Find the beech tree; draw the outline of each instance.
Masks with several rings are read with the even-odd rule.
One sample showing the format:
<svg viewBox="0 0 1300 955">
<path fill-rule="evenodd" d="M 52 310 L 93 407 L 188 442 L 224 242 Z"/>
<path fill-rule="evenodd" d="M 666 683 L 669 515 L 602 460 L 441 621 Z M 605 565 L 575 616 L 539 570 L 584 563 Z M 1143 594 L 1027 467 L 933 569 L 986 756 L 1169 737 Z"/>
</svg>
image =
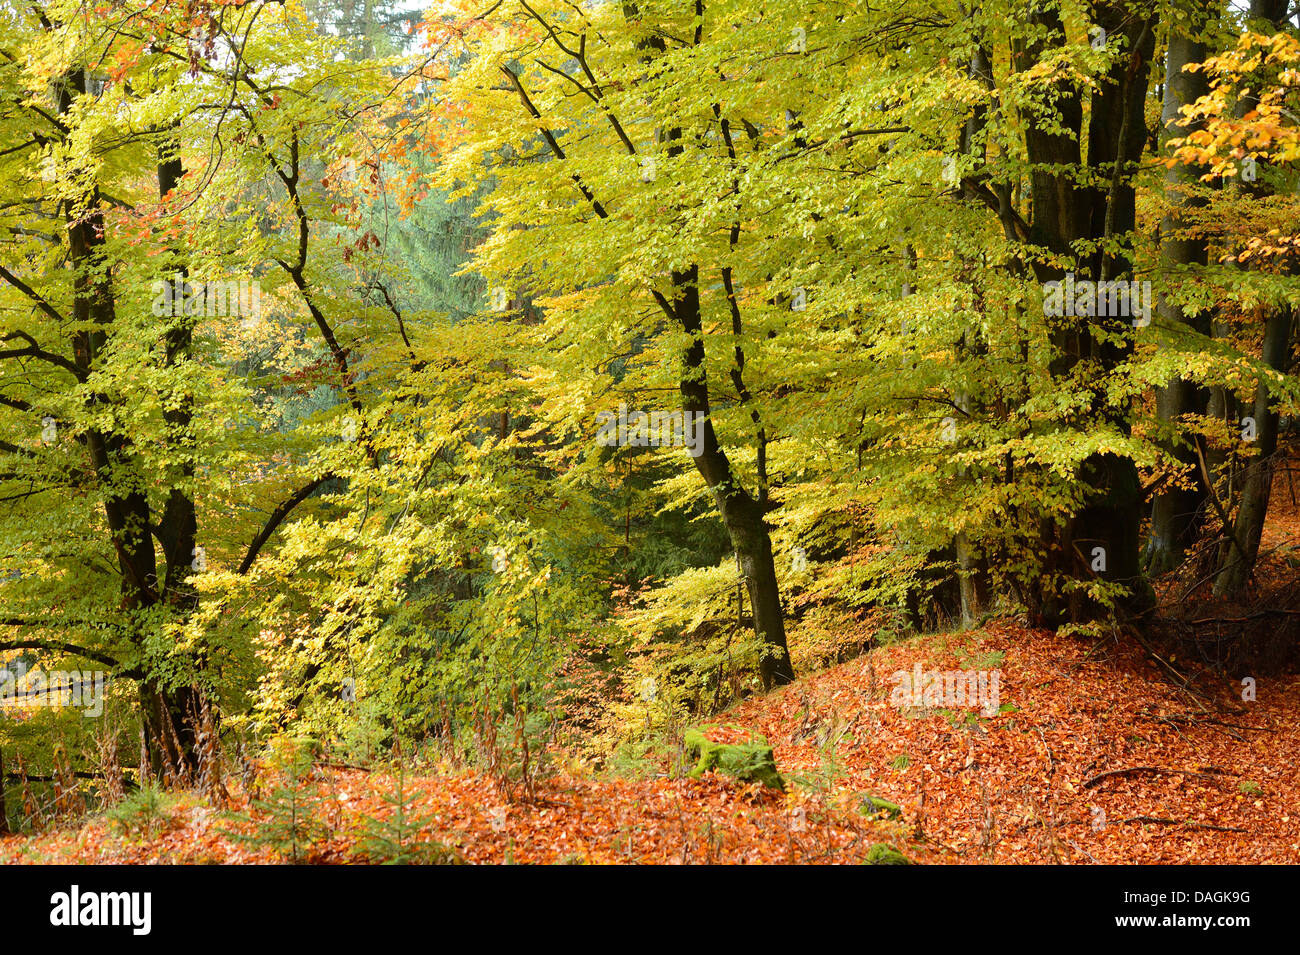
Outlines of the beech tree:
<svg viewBox="0 0 1300 955">
<path fill-rule="evenodd" d="M 0 160 L 15 191 L 5 207 L 3 362 L 7 507 L 0 532 L 6 565 L 20 577 L 5 587 L 5 625 L 18 635 L 0 641 L 0 648 L 77 655 L 136 685 L 150 764 L 190 768 L 198 692 L 213 689 L 208 671 L 226 652 L 212 633 L 185 638 L 202 601 L 202 575 L 228 559 L 245 573 L 287 512 L 307 495 L 299 490 L 246 531 L 249 505 L 276 493 L 272 482 L 250 480 L 251 450 L 263 443 L 247 422 L 261 416 L 222 358 L 259 325 L 262 282 L 269 307 L 283 289 L 314 324 L 339 375 L 333 382 L 354 408 L 359 402 L 347 362 L 308 267 L 309 221 L 302 144 L 330 140 L 349 119 L 337 96 L 317 92 L 334 70 L 329 47 L 298 15 L 280 8 L 169 5 L 122 10 L 105 33 L 81 3 L 56 3 L 2 14 L 5 104 L 0 120 Z M 288 63 L 324 65 L 298 88 L 282 85 L 277 77 Z M 268 180 L 283 189 L 258 220 L 256 193 Z M 364 88 L 352 70 L 348 96 Z"/>
<path fill-rule="evenodd" d="M 1250 595 L 1286 419 L 1296 414 L 1296 25 L 1281 0 L 1259 0 L 1247 10 L 1189 0 L 866 4 L 535 0 L 439 3 L 420 21 L 386 3 L 227 2 L 86 5 L 52 0 L 0 13 L 0 350 L 0 652 L 108 668 L 116 700 L 142 729 L 145 774 L 192 768 L 194 713 L 209 701 L 232 731 L 471 735 L 517 717 L 519 738 L 545 733 L 587 679 L 676 681 L 679 713 L 787 682 L 815 656 L 792 625 L 813 591 L 922 629 L 1007 613 L 1090 633 L 1149 623 L 1170 574 L 1234 601 Z"/>
</svg>

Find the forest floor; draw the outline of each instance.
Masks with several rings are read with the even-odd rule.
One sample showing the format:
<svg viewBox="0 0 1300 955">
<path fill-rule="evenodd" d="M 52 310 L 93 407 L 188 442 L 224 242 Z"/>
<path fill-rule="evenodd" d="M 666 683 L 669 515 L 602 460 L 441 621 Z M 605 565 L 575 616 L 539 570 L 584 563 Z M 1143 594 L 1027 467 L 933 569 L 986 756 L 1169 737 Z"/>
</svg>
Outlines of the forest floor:
<svg viewBox="0 0 1300 955">
<path fill-rule="evenodd" d="M 1157 644 L 1117 635 L 1087 641 L 998 619 L 977 630 L 923 635 L 900 640 L 737 704 L 705 725 L 716 743 L 766 738 L 788 787 L 785 793 L 710 773 L 699 779 L 682 778 L 680 750 L 645 762 L 634 778 L 615 778 L 561 757 L 529 799 L 506 799 L 488 774 L 446 764 L 403 773 L 412 815 L 429 818 L 424 834 L 469 863 L 856 863 L 877 843 L 889 844 L 917 863 L 1300 863 L 1300 675 L 1257 676 L 1251 697 L 1237 674 L 1252 672 L 1231 659 L 1243 633 L 1294 648 L 1300 626 L 1300 510 L 1286 472 L 1279 474 L 1250 606 L 1224 605 L 1208 598 L 1192 570 L 1161 585 Z M 217 811 L 195 795 L 168 796 L 165 825 L 148 835 L 126 835 L 103 814 L 38 834 L 0 838 L 0 862 L 249 863 L 281 861 L 284 853 L 256 838 L 268 822 L 232 777 L 229 806 Z M 304 854 L 308 862 L 366 862 L 362 843 L 368 820 L 391 819 L 395 777 L 384 771 L 317 764 L 305 786 L 328 833 Z M 890 700 L 898 673 L 923 669 L 1000 671 L 998 713 L 987 716 L 975 708 L 899 707 Z M 898 819 L 862 815 L 867 797 L 885 798 L 901 809 Z M 265 771 L 262 786 L 274 789 L 274 774 Z"/>
<path fill-rule="evenodd" d="M 724 743 L 762 734 L 771 743 L 790 792 L 785 794 L 710 774 L 701 779 L 600 779 L 561 773 L 542 781 L 533 801 L 506 801 L 485 775 L 452 769 L 404 777 L 416 800 L 410 811 L 433 818 L 428 833 L 472 863 L 550 863 L 859 862 L 874 843 L 887 842 L 920 863 L 1298 863 L 1300 854 L 1300 678 L 1258 679 L 1252 703 L 1228 682 L 1213 701 L 1182 688 L 1129 641 L 1093 643 L 997 623 L 971 634 L 933 635 L 882 648 L 730 709 L 709 736 Z M 217 812 L 195 799 L 173 806 L 167 830 L 151 838 L 120 836 L 104 818 L 77 827 L 0 841 L 2 862 L 237 863 L 276 861 L 273 851 L 244 844 L 231 834 L 256 830 L 244 796 L 235 792 L 229 812 Z M 308 858 L 323 863 L 358 862 L 357 839 L 366 818 L 387 816 L 394 777 L 378 772 L 318 766 L 312 779 L 332 834 Z M 980 661 L 1000 668 L 1002 713 L 986 718 L 972 711 L 901 709 L 890 704 L 891 673 L 914 668 L 953 669 Z M 887 798 L 903 809 L 897 821 L 867 818 L 858 811 L 866 795 Z"/>
</svg>

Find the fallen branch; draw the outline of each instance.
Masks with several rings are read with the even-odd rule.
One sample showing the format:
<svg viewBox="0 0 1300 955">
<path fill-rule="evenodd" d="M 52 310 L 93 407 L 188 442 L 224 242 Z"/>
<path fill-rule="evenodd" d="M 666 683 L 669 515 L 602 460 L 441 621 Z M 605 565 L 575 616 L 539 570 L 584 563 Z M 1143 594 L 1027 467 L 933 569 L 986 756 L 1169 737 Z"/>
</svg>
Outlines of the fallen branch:
<svg viewBox="0 0 1300 955">
<path fill-rule="evenodd" d="M 1271 733 L 1276 731 L 1267 727 L 1262 727 L 1231 723 L 1212 717 L 1197 717 L 1190 714 L 1173 714 L 1166 716 L 1159 716 L 1143 711 L 1143 715 L 1155 719 L 1186 724 L 1209 724 L 1238 729 L 1248 730 Z"/>
<path fill-rule="evenodd" d="M 1162 658 L 1140 634 L 1130 629 L 1129 634 L 1142 648 L 1150 658 L 1154 660 L 1179 682 L 1179 690 L 1191 698 L 1205 712 L 1209 712 L 1208 700 L 1197 692 L 1190 681 L 1170 663 Z"/>
<path fill-rule="evenodd" d="M 1201 776 L 1209 777 L 1216 773 L 1226 775 L 1232 775 L 1226 771 L 1215 769 L 1209 772 L 1183 769 L 1172 769 L 1154 766 L 1137 766 L 1126 768 L 1106 771 L 1095 776 L 1083 783 L 1083 788 L 1090 788 L 1106 778 L 1137 773 L 1148 773 L 1166 775 Z"/>
<path fill-rule="evenodd" d="M 61 778 L 55 775 L 9 773 L 4 775 L 3 779 L 5 783 L 21 783 L 24 779 L 30 782 L 50 783 L 59 782 Z M 73 771 L 70 775 L 76 778 L 92 780 L 103 778 L 103 774 L 98 772 L 78 771 Z"/>
<path fill-rule="evenodd" d="M 1132 822 L 1184 826 L 1192 828 L 1199 828 L 1217 831 L 1243 833 L 1249 831 L 1244 828 L 1225 826 L 1159 817 L 1145 816 L 1138 816 L 1114 821 L 1115 824 L 1131 823 Z"/>
<path fill-rule="evenodd" d="M 1211 623 L 1241 623 L 1271 615 L 1293 615 L 1300 616 L 1300 610 L 1276 609 L 1265 609 L 1240 617 L 1212 617 L 1202 618 L 1190 621 L 1192 625 Z"/>
</svg>

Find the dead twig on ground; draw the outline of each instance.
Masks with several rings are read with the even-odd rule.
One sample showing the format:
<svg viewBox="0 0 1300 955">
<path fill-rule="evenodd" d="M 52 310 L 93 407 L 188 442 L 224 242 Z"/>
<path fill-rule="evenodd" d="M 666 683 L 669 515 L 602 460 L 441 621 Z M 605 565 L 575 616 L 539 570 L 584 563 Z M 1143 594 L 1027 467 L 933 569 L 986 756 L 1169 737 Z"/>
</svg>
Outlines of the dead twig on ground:
<svg viewBox="0 0 1300 955">
<path fill-rule="evenodd" d="M 1082 788 L 1089 788 L 1108 778 L 1139 773 L 1147 773 L 1163 775 L 1174 775 L 1211 777 L 1216 774 L 1227 775 L 1233 775 L 1226 771 L 1213 768 L 1209 771 L 1185 769 L 1176 769 L 1154 766 L 1137 766 L 1105 771 L 1089 779 L 1082 784 Z"/>
</svg>

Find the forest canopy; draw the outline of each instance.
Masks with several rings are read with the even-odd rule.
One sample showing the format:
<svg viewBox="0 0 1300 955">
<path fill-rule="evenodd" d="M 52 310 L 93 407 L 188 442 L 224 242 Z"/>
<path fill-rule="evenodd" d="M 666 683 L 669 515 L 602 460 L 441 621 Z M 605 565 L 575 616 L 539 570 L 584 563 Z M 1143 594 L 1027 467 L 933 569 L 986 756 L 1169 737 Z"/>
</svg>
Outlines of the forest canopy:
<svg viewBox="0 0 1300 955">
<path fill-rule="evenodd" d="M 1300 282 L 1300 29 L 1286 0 L 855 2 L 479 0 L 43 0 L 0 4 L 0 671 L 12 717 L 0 715 L 0 831 L 151 786 L 195 787 L 224 800 L 223 770 L 298 755 L 351 765 L 434 748 L 530 795 L 549 758 L 606 770 L 682 740 L 680 731 L 906 633 L 973 630 L 999 620 L 1089 643 L 1122 634 L 1148 648 L 1195 617 L 1263 614 L 1296 580 L 1267 538 L 1300 406 L 1295 370 Z M 1285 616 L 1190 652 L 1226 681 L 1294 666 L 1298 635 Z"/>
</svg>

